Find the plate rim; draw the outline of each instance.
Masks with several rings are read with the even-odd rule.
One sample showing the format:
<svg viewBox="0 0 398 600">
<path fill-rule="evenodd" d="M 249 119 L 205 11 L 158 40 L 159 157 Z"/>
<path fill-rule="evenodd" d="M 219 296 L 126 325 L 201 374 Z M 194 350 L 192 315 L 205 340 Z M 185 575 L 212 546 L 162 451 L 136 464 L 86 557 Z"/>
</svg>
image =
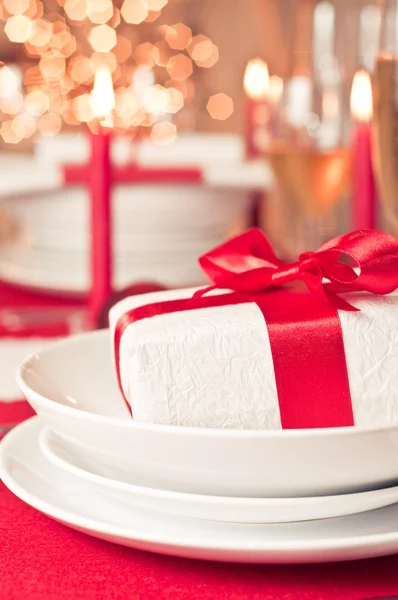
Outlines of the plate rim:
<svg viewBox="0 0 398 600">
<path fill-rule="evenodd" d="M 285 510 L 299 508 L 305 503 L 305 508 L 309 510 L 321 500 L 324 504 L 339 499 L 350 498 L 359 501 L 367 498 L 371 500 L 374 495 L 376 503 L 378 494 L 390 492 L 393 498 L 378 506 L 335 515 L 327 517 L 310 517 L 299 521 L 306 521 L 345 516 L 367 512 L 398 503 L 398 485 L 388 487 L 350 493 L 320 496 L 282 497 L 263 497 L 217 496 L 208 494 L 182 492 L 145 486 L 110 478 L 80 467 L 64 458 L 51 449 L 51 441 L 59 436 L 49 425 L 44 422 L 38 434 L 38 441 L 41 452 L 46 459 L 61 471 L 66 472 L 79 479 L 99 486 L 104 490 L 136 494 L 138 499 L 144 500 L 149 497 L 160 502 L 165 501 L 185 502 L 189 506 L 196 505 L 199 501 L 205 507 L 237 509 L 244 503 L 246 512 L 253 509 L 276 510 L 278 506 Z M 237 523 L 268 524 L 277 523 L 277 521 L 232 521 Z M 295 518 L 278 522 L 283 523 L 296 522 Z"/>
<path fill-rule="evenodd" d="M 379 547 L 385 545 L 396 543 L 397 547 L 391 554 L 398 550 L 398 530 L 387 533 L 371 534 L 366 534 L 344 538 L 316 540 L 296 540 L 292 541 L 254 542 L 238 544 L 234 539 L 218 543 L 216 535 L 215 544 L 203 543 L 198 539 L 194 542 L 184 541 L 169 534 L 163 536 L 152 533 L 148 534 L 133 528 L 127 528 L 77 514 L 72 509 L 68 511 L 57 507 L 28 491 L 13 478 L 9 471 L 7 464 L 7 451 L 15 442 L 15 438 L 22 436 L 25 429 L 38 427 L 42 420 L 39 416 L 35 416 L 18 425 L 5 436 L 0 444 L 0 477 L 8 489 L 22 501 L 42 513 L 71 527 L 80 528 L 93 534 L 98 533 L 119 538 L 120 539 L 152 544 L 156 544 L 174 548 L 214 552 L 247 552 L 253 557 L 266 553 L 275 554 L 310 552 L 321 552 L 337 550 L 353 550 L 371 546 Z"/>
</svg>

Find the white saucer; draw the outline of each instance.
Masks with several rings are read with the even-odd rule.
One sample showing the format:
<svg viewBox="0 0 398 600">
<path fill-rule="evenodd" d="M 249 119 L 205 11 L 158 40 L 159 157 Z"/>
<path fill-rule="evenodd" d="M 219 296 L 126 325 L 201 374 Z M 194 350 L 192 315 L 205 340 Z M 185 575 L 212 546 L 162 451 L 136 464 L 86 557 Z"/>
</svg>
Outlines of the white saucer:
<svg viewBox="0 0 398 600">
<path fill-rule="evenodd" d="M 45 514 L 73 528 L 99 538 L 136 548 L 161 553 L 193 558 L 241 562 L 274 563 L 298 563 L 361 559 L 398 553 L 398 504 L 378 510 L 353 516 L 294 524 L 252 525 L 217 523 L 165 516 L 131 506 L 96 494 L 91 485 L 57 469 L 39 452 L 38 435 L 43 423 L 37 416 L 19 426 L 9 433 L 0 445 L 0 474 L 6 486 L 23 501 Z"/>
<path fill-rule="evenodd" d="M 398 502 L 398 486 L 390 488 L 357 493 L 330 496 L 287 498 L 241 498 L 182 493 L 139 486 L 104 477 L 88 470 L 83 457 L 66 446 L 58 435 L 48 427 L 43 427 L 39 433 L 39 446 L 44 456 L 56 467 L 82 481 L 91 483 L 95 492 L 124 502 L 133 506 L 150 509 L 162 513 L 178 516 L 222 522 L 237 523 L 286 523 L 331 518 L 374 510 Z"/>
</svg>

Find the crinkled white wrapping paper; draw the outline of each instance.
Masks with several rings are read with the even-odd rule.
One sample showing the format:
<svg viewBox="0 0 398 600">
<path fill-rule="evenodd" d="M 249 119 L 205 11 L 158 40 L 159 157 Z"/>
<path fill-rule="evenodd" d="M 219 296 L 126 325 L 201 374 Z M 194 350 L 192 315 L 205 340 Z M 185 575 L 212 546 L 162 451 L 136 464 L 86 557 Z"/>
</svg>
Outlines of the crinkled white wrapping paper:
<svg viewBox="0 0 398 600">
<path fill-rule="evenodd" d="M 131 324 L 124 333 L 121 341 L 120 364 L 123 388 L 131 404 L 135 420 L 142 422 L 205 427 L 268 429 L 280 429 L 281 425 L 270 343 L 263 315 L 255 303 L 193 310 L 157 316 Z M 339 312 L 343 334 L 355 424 L 365 426 L 380 426 L 398 423 L 398 294 L 381 297 L 366 294 L 351 294 L 346 298 L 362 312 Z M 115 328 L 117 320 L 124 312 L 141 305 L 176 298 L 189 298 L 195 289 L 153 293 L 127 298 L 116 305 L 110 312 L 111 331 Z"/>
</svg>

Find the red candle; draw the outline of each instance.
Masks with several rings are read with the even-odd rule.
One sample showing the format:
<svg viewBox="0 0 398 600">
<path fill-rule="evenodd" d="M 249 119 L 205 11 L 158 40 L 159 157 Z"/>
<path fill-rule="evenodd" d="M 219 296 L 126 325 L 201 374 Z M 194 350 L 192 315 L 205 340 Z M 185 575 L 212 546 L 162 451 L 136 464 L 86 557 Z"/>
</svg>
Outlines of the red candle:
<svg viewBox="0 0 398 600">
<path fill-rule="evenodd" d="M 91 204 L 91 270 L 90 321 L 95 324 L 103 306 L 111 294 L 112 288 L 112 254 L 111 249 L 112 239 L 111 230 L 112 226 L 111 191 L 110 142 L 111 137 L 109 133 L 99 129 L 98 133 L 91 135 L 91 155 L 89 179 L 89 188 Z"/>
<path fill-rule="evenodd" d="M 114 106 L 114 96 L 111 76 L 108 70 L 102 69 L 96 72 L 93 91 L 91 96 L 93 112 L 97 120 L 97 130 L 91 134 L 91 154 L 89 178 L 89 187 L 91 206 L 91 218 L 90 222 L 91 230 L 91 292 L 89 302 L 89 316 L 91 325 L 95 326 L 102 309 L 112 292 L 112 221 L 111 198 L 111 163 L 110 152 L 111 132 L 106 121 L 110 116 Z"/>
<path fill-rule="evenodd" d="M 372 163 L 372 143 L 370 123 L 372 116 L 372 94 L 370 76 L 364 71 L 358 71 L 355 75 L 353 82 L 351 94 L 351 112 L 356 123 L 354 129 L 352 143 L 352 229 L 375 229 L 376 217 L 376 197 L 375 184 Z"/>
<path fill-rule="evenodd" d="M 246 154 L 247 158 L 254 158 L 262 154 L 261 135 L 266 136 L 266 124 L 268 116 L 269 108 L 267 100 L 267 94 L 269 82 L 269 77 L 267 64 L 262 59 L 253 59 L 248 62 L 244 77 L 244 89 L 246 94 L 245 119 L 245 138 Z"/>
</svg>

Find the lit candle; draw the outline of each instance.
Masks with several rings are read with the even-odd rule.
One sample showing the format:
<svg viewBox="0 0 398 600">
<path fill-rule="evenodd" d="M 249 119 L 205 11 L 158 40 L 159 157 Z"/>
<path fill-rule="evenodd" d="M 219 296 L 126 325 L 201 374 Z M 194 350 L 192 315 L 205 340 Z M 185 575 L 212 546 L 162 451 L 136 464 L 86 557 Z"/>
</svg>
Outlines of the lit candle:
<svg viewBox="0 0 398 600">
<path fill-rule="evenodd" d="M 261 143 L 261 134 L 266 135 L 265 126 L 267 119 L 269 108 L 267 104 L 267 95 L 269 84 L 269 76 L 267 64 L 262 59 L 253 59 L 248 62 L 245 72 L 244 79 L 244 89 L 246 94 L 245 129 L 246 154 L 248 158 L 253 158 L 260 155 L 264 149 Z"/>
<path fill-rule="evenodd" d="M 373 111 L 372 102 L 372 93 L 370 77 L 368 73 L 362 70 L 355 73 L 351 93 L 351 114 L 356 123 L 354 130 L 352 145 L 352 172 L 353 176 L 352 197 L 352 225 L 354 229 L 375 228 L 375 185 L 371 158 L 372 152 L 372 144 L 370 123 Z"/>
<path fill-rule="evenodd" d="M 112 125 L 111 121 L 115 100 L 111 74 L 107 69 L 101 68 L 96 72 L 93 89 L 91 95 L 91 106 L 95 120 L 96 130 L 91 133 L 91 159 L 89 177 L 89 184 L 91 204 L 91 292 L 89 305 L 90 321 L 92 325 L 96 324 L 100 313 L 112 290 L 112 249 L 111 234 L 112 230 L 111 207 L 111 167 L 110 152 L 111 130 Z"/>
</svg>

